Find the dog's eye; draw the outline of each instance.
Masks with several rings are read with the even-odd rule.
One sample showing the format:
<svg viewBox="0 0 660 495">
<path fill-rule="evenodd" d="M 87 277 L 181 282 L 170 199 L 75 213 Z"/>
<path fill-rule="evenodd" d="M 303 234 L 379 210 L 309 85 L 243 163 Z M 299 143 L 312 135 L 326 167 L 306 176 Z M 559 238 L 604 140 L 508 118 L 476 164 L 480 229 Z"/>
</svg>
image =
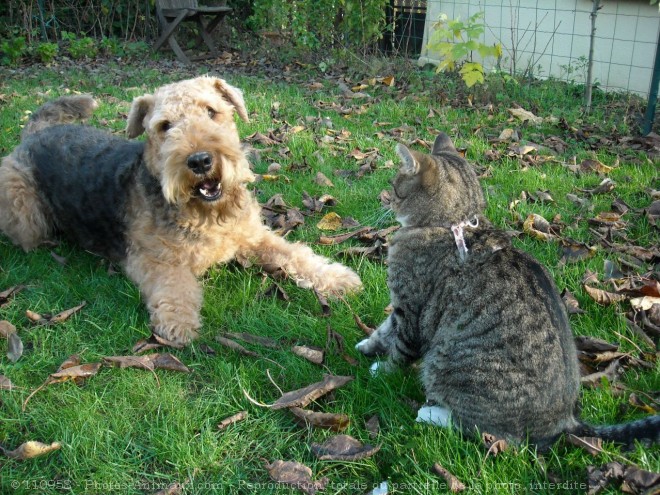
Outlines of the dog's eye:
<svg viewBox="0 0 660 495">
<path fill-rule="evenodd" d="M 213 119 L 216 115 L 217 112 L 213 109 L 211 107 L 207 107 L 207 111 L 210 118 Z"/>
<path fill-rule="evenodd" d="M 172 126 L 170 122 L 168 121 L 164 121 L 159 124 L 159 131 L 162 132 L 167 132 Z"/>
</svg>

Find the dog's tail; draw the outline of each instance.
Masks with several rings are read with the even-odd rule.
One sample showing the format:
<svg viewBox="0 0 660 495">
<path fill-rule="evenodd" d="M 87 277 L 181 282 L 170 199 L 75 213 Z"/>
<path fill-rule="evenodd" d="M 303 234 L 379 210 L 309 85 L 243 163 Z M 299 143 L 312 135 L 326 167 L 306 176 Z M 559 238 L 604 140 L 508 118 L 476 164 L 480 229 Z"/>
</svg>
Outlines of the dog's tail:
<svg viewBox="0 0 660 495">
<path fill-rule="evenodd" d="M 55 99 L 46 103 L 33 113 L 22 131 L 22 138 L 53 125 L 68 123 L 88 118 L 99 105 L 90 95 L 77 95 L 75 96 L 66 96 Z"/>
</svg>

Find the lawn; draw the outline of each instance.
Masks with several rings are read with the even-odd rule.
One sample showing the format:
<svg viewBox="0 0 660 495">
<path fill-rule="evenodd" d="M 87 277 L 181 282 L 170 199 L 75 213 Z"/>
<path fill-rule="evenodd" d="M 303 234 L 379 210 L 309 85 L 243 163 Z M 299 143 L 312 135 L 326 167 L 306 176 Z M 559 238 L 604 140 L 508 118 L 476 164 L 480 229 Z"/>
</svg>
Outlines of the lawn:
<svg viewBox="0 0 660 495">
<path fill-rule="evenodd" d="M 481 174 L 489 205 L 487 215 L 501 228 L 517 232 L 514 242 L 546 265 L 561 288 L 574 294 L 585 313 L 570 316 L 574 333 L 618 343 L 625 370 L 616 382 L 605 380 L 584 388 L 582 418 L 598 425 L 638 419 L 659 407 L 660 380 L 655 346 L 625 323 L 629 301 L 599 306 L 585 290 L 582 278 L 589 269 L 599 281 L 592 286 L 615 293 L 612 282 L 604 282 L 606 259 L 625 272 L 614 284 L 657 278 L 659 231 L 646 211 L 660 190 L 657 153 L 647 143 L 626 139 L 635 137 L 636 99 L 595 94 L 593 115 L 580 114 L 580 89 L 556 83 L 514 84 L 500 80 L 470 93 L 457 81 L 405 66 L 374 73 L 325 74 L 312 67 L 293 66 L 259 75 L 256 70 L 241 72 L 240 65 L 178 69 L 170 64 L 119 65 L 111 62 L 77 67 L 34 67 L 12 71 L 0 68 L 0 154 L 7 155 L 17 144 L 26 113 L 51 98 L 71 92 L 93 93 L 101 105 L 91 124 L 122 134 L 131 99 L 165 83 L 205 73 L 220 75 L 244 91 L 251 122 L 238 122 L 241 137 L 254 148 L 253 168 L 263 179 L 252 186 L 262 204 L 279 193 L 287 206 L 304 211 L 305 222 L 287 234 L 289 239 L 308 242 L 315 251 L 345 262 L 362 276 L 365 291 L 322 307 L 314 293 L 237 263 L 212 268 L 203 279 L 205 297 L 201 338 L 185 349 L 158 349 L 175 355 L 190 372 L 104 367 L 85 380 L 48 384 L 24 402 L 70 355 L 78 354 L 82 363 L 101 362 L 104 357 L 132 355 L 135 343 L 150 336 L 147 314 L 136 288 L 105 261 L 64 242 L 25 253 L 0 236 L 0 290 L 25 285 L 0 308 L 0 319 L 14 324 L 25 348 L 15 364 L 5 356 L 7 343 L 0 339 L 0 373 L 13 382 L 12 390 L 0 390 L 0 443 L 8 451 L 27 441 L 60 442 L 60 449 L 35 459 L 17 460 L 0 456 L 0 493 L 150 494 L 180 482 L 179 493 L 301 493 L 272 481 L 265 466 L 277 460 L 300 462 L 312 469 L 312 480 L 328 479 L 323 494 L 363 494 L 387 480 L 390 493 L 447 493 L 447 482 L 431 470 L 437 462 L 463 482 L 467 493 L 586 493 L 587 469 L 614 461 L 660 472 L 659 447 L 623 451 L 607 443 L 594 456 L 573 445 L 559 444 L 543 454 L 528 446 L 511 447 L 494 457 L 479 440 L 415 422 L 416 408 L 425 400 L 414 369 L 372 378 L 370 363 L 353 348 L 365 335 L 353 315 L 372 327 L 384 319 L 387 305 L 386 266 L 377 249 L 366 256 L 354 248 L 375 248 L 373 239 L 324 245 L 318 239 L 358 228 L 324 231 L 316 225 L 328 212 L 377 230 L 396 225 L 379 198 L 396 172 L 395 144 L 400 141 L 422 151 L 441 129 L 448 132 Z M 290 411 L 257 406 L 247 399 L 270 405 L 284 393 L 320 381 L 324 374 L 351 376 L 355 379 L 307 407 L 316 411 L 345 414 L 351 421 L 344 433 L 381 448 L 375 455 L 355 461 L 317 460 L 310 448 L 337 433 L 299 425 Z M 220 344 L 217 335 L 243 332 L 275 340 L 275 347 L 234 339 L 256 355 L 245 355 Z M 523 231 L 523 220 L 536 213 L 552 223 L 557 238 L 548 242 Z M 562 241 L 571 238 L 594 248 L 590 256 L 562 262 Z M 86 306 L 61 323 L 35 324 L 25 313 L 55 314 L 84 302 Z M 593 221 L 619 198 L 631 208 L 613 224 Z M 326 351 L 322 366 L 292 353 L 293 345 L 317 347 Z M 317 198 L 329 193 L 334 199 L 318 212 L 310 212 L 303 194 Z M 538 124 L 522 121 L 508 112 L 516 104 L 544 119 Z M 650 256 L 612 251 L 607 243 L 645 248 Z M 602 194 L 587 194 L 608 177 L 617 184 Z M 246 418 L 220 429 L 220 421 L 243 410 Z M 498 139 L 506 128 L 518 131 L 519 139 Z M 583 207 L 570 200 L 570 193 L 590 202 Z M 378 429 L 366 425 L 376 415 Z M 317 180 L 319 171 L 333 184 Z M 609 168 L 586 170 L 595 163 Z"/>
</svg>

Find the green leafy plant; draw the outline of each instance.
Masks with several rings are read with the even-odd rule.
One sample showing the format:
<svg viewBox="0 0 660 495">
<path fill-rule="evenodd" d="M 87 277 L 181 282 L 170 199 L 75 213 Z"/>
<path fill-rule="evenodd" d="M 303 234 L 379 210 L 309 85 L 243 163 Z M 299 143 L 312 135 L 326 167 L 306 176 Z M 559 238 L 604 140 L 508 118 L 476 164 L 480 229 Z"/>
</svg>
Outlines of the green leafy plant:
<svg viewBox="0 0 660 495">
<path fill-rule="evenodd" d="M 70 42 L 69 49 L 69 53 L 73 59 L 81 59 L 86 57 L 93 58 L 97 55 L 98 49 L 95 40 L 89 37 L 84 37 L 79 39 L 75 39 Z"/>
<path fill-rule="evenodd" d="M 484 69 L 482 64 L 473 60 L 473 52 L 477 51 L 483 60 L 489 57 L 499 58 L 502 54 L 501 44 L 487 45 L 479 41 L 479 37 L 484 33 L 484 24 L 479 21 L 483 18 L 484 12 L 478 12 L 463 22 L 460 18 L 450 19 L 446 14 L 442 13 L 434 27 L 434 31 L 428 44 L 428 50 L 437 53 L 443 58 L 437 68 L 438 72 L 445 71 L 458 70 L 463 80 L 469 88 L 478 83 L 484 84 Z"/>
<path fill-rule="evenodd" d="M 57 56 L 59 52 L 59 47 L 56 43 L 48 42 L 43 42 L 38 44 L 37 44 L 34 50 L 34 53 L 38 59 L 42 62 L 46 64 L 51 63 Z"/>
<path fill-rule="evenodd" d="M 2 41 L 0 44 L 0 60 L 3 65 L 8 65 L 12 66 L 17 64 L 22 57 L 26 53 L 27 47 L 25 37 L 20 36 L 18 37 L 14 37 L 10 39 Z"/>
</svg>

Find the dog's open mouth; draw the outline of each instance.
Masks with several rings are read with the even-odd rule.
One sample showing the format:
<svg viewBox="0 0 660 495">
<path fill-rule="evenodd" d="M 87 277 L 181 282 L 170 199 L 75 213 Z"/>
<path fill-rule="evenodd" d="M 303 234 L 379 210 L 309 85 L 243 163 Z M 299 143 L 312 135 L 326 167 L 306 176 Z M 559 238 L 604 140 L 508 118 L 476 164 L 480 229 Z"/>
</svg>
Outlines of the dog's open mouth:
<svg viewBox="0 0 660 495">
<path fill-rule="evenodd" d="M 199 197 L 204 200 L 211 202 L 216 200 L 220 198 L 222 192 L 222 188 L 219 180 L 215 179 L 207 179 L 195 185 L 196 192 Z"/>
</svg>

